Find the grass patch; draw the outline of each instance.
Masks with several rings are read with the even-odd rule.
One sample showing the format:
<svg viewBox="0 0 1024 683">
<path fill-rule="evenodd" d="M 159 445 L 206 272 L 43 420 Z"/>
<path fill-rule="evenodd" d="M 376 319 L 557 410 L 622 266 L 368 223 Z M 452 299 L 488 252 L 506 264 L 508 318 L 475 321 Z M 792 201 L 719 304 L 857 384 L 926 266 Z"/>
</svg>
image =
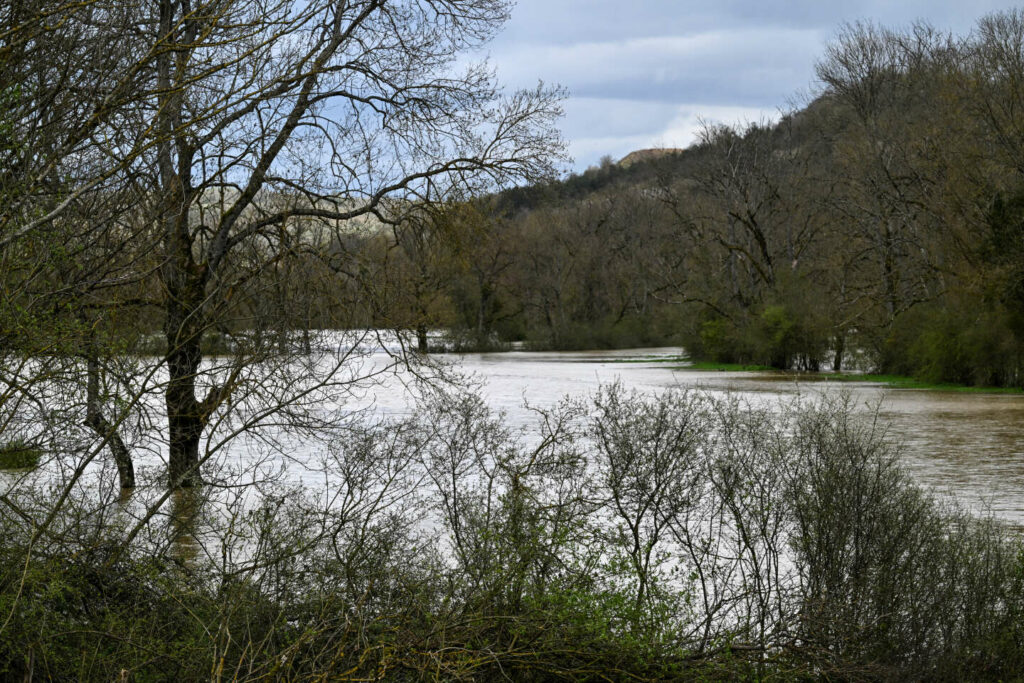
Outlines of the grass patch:
<svg viewBox="0 0 1024 683">
<path fill-rule="evenodd" d="M 677 369 L 684 370 L 723 371 L 738 372 L 776 372 L 777 369 L 764 365 L 729 363 L 724 363 L 708 361 L 694 361 L 689 364 L 684 366 L 678 366 Z"/>
<path fill-rule="evenodd" d="M 0 447 L 0 470 L 24 470 L 37 468 L 42 455 L 42 451 L 22 440 L 14 440 Z"/>
<path fill-rule="evenodd" d="M 900 375 L 831 373 L 821 375 L 821 379 L 842 382 L 868 382 L 885 384 L 896 388 L 917 389 L 971 393 L 993 393 L 1016 394 L 1024 393 L 1024 388 L 1018 387 L 993 387 L 977 386 L 949 383 L 937 383 L 921 381 L 914 378 Z"/>
<path fill-rule="evenodd" d="M 687 360 L 685 356 L 655 356 L 641 356 L 632 358 L 614 359 L 598 359 L 603 363 L 631 363 L 635 364 L 644 363 L 671 363 L 676 364 L 684 362 Z"/>
</svg>

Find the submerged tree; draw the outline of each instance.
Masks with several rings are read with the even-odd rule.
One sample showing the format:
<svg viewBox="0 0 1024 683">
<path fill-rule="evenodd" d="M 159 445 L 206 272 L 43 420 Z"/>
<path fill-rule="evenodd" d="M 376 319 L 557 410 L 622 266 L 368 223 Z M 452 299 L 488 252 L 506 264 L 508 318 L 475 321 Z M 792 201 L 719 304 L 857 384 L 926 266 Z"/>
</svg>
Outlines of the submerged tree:
<svg viewBox="0 0 1024 683">
<path fill-rule="evenodd" d="M 2 355 L 0 411 L 11 417 L 44 394 L 55 381 L 78 388 L 87 398 L 30 420 L 37 438 L 43 439 L 46 423 L 54 437 L 76 429 L 82 421 L 91 431 L 97 453 L 109 445 L 119 468 L 124 489 L 134 484 L 131 460 L 119 431 L 120 417 L 110 412 L 101 388 L 110 356 L 126 349 L 126 344 L 113 342 L 112 329 L 122 340 L 131 337 L 136 326 L 127 323 L 153 260 L 147 257 L 153 245 L 139 217 L 140 188 L 130 169 L 144 152 L 142 127 L 129 125 L 147 93 L 149 51 L 139 48 L 137 9 L 127 3 L 114 6 L 92 1 L 71 4 L 44 0 L 36 3 L 9 3 L 0 8 L 0 309 Z"/>
</svg>

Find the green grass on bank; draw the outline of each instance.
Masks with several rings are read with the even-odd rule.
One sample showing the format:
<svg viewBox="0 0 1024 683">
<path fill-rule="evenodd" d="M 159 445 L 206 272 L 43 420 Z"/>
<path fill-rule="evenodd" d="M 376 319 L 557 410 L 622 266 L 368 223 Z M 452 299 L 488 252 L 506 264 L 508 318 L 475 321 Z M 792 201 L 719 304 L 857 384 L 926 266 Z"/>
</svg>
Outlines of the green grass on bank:
<svg viewBox="0 0 1024 683">
<path fill-rule="evenodd" d="M 1024 393 L 1024 387 L 995 387 L 977 386 L 949 383 L 941 383 L 927 382 L 910 377 L 897 375 L 877 374 L 823 373 L 819 375 L 822 380 L 842 382 L 867 382 L 880 383 L 897 388 L 960 392 L 969 393 L 993 393 L 1016 394 Z"/>
<path fill-rule="evenodd" d="M 741 372 L 779 372 L 770 366 L 751 364 L 725 363 L 706 361 L 693 361 L 687 365 L 679 366 L 678 369 L 685 370 L 718 371 Z"/>
<path fill-rule="evenodd" d="M 635 364 L 644 363 L 667 363 L 676 364 L 683 363 L 687 360 L 685 356 L 653 356 L 640 356 L 628 358 L 614 359 L 608 359 L 602 358 L 599 362 L 606 363 L 620 363 L 627 364 L 631 363 Z"/>
<path fill-rule="evenodd" d="M 953 383 L 929 382 L 902 375 L 862 373 L 803 372 L 784 371 L 762 365 L 723 363 L 704 361 L 695 361 L 687 365 L 679 366 L 674 369 L 684 370 L 775 373 L 780 375 L 808 381 L 859 382 L 883 384 L 894 388 L 971 393 L 1020 394 L 1024 393 L 1024 387 L 998 387 L 965 385 Z"/>
</svg>

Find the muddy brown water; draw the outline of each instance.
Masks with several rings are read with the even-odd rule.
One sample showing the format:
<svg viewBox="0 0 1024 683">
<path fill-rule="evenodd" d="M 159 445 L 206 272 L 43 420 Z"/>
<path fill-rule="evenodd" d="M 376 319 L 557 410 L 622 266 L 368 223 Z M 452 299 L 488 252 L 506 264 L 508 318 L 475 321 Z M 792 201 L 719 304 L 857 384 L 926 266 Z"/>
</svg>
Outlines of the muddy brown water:
<svg viewBox="0 0 1024 683">
<path fill-rule="evenodd" d="M 876 384 L 799 380 L 781 374 L 679 370 L 680 348 L 597 352 L 536 353 L 518 352 L 438 356 L 439 361 L 474 379 L 490 407 L 505 412 L 508 424 L 533 430 L 538 418 L 527 406 L 550 406 L 565 396 L 587 396 L 604 384 L 619 380 L 626 388 L 656 392 L 670 387 L 699 388 L 714 394 L 730 393 L 755 405 L 775 405 L 802 397 L 810 399 L 827 392 L 847 392 L 860 410 L 869 415 L 876 406 L 891 439 L 903 445 L 903 460 L 918 482 L 977 509 L 987 508 L 998 517 L 1024 530 L 1024 395 L 971 393 L 897 389 Z M 384 416 L 407 414 L 412 404 L 405 384 L 398 375 L 373 385 L 343 409 L 368 410 Z M 221 458 L 257 480 L 276 460 L 253 446 L 262 442 L 240 439 L 225 450 Z M 289 476 L 310 487 L 324 486 L 322 470 L 303 471 L 301 463 L 316 456 L 301 440 L 289 445 L 290 465 L 297 468 Z M 164 444 L 158 441 L 137 451 L 138 470 L 162 473 L 165 463 Z M 0 475 L 0 489 L 20 486 L 21 476 Z M 367 357 L 368 368 L 388 363 L 385 353 L 374 353 Z M 152 395 L 158 412 L 160 395 Z"/>
</svg>

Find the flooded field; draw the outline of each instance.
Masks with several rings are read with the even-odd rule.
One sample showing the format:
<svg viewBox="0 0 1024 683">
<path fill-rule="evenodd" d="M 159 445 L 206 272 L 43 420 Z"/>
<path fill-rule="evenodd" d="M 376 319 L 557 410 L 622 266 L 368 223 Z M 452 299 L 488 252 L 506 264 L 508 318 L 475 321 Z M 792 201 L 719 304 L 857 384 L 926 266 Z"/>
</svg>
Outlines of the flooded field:
<svg viewBox="0 0 1024 683">
<path fill-rule="evenodd" d="M 452 358 L 463 372 L 470 373 L 483 383 L 482 392 L 492 407 L 505 411 L 513 424 L 528 425 L 534 420 L 524 404 L 549 405 L 562 396 L 592 392 L 602 383 L 617 381 L 640 390 L 659 390 L 671 387 L 699 388 L 715 393 L 732 392 L 756 405 L 816 396 L 822 392 L 846 391 L 866 414 L 876 409 L 893 439 L 904 445 L 906 464 L 921 483 L 973 506 L 989 506 L 996 516 L 1024 527 L 1024 395 L 970 393 L 892 388 L 870 383 L 836 383 L 795 379 L 791 376 L 762 373 L 682 370 L 667 360 L 680 354 L 677 348 L 599 352 L 468 354 Z M 381 408 L 398 407 L 383 399 Z"/>
<path fill-rule="evenodd" d="M 516 352 L 433 356 L 432 360 L 475 385 L 490 407 L 505 414 L 507 425 L 532 430 L 538 417 L 529 407 L 548 407 L 567 396 L 583 397 L 616 380 L 629 390 L 658 391 L 673 387 L 698 389 L 715 394 L 729 393 L 755 406 L 770 407 L 831 392 L 845 392 L 865 415 L 878 414 L 892 440 L 902 444 L 906 465 L 920 483 L 978 509 L 986 507 L 1003 520 L 1024 528 L 1024 395 L 951 392 L 892 388 L 865 382 L 834 383 L 822 378 L 768 373 L 689 370 L 681 367 L 680 348 L 666 348 L 592 352 Z M 250 433 L 234 434 L 235 423 L 227 422 L 214 431 L 224 446 L 214 462 L 224 463 L 256 482 L 280 469 L 286 480 L 313 489 L 325 485 L 323 469 L 316 466 L 325 449 L 300 434 L 284 434 L 272 423 Z M 401 417 L 413 409 L 409 374 L 397 359 L 378 346 L 344 365 L 354 376 L 373 377 L 336 401 L 309 404 L 309 409 Z M 158 483 L 155 494 L 161 493 L 167 455 L 159 378 L 154 374 L 153 387 L 142 400 L 153 417 L 131 446 L 138 469 Z M 76 461 L 57 458 L 31 477 L 42 481 L 65 478 Z M 15 489 L 27 483 L 23 474 L 4 474 L 0 476 L 0 489 Z M 109 457 L 94 462 L 89 469 L 111 477 Z"/>
</svg>

